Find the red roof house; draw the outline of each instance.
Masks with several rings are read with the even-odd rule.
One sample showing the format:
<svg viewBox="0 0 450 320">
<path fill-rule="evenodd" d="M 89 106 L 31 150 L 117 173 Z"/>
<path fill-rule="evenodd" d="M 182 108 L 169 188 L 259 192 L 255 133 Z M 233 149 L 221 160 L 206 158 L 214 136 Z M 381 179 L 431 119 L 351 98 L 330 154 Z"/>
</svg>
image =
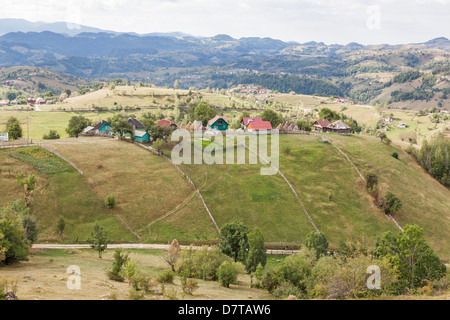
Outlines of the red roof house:
<svg viewBox="0 0 450 320">
<path fill-rule="evenodd" d="M 261 122 L 263 121 L 261 117 L 244 117 L 243 119 L 242 117 L 241 123 L 243 126 L 247 127 L 249 123 L 253 121 L 256 122 Z"/>
<path fill-rule="evenodd" d="M 157 122 L 157 126 L 163 127 L 167 127 L 171 126 L 176 127 L 176 124 L 174 122 L 164 119 L 161 120 Z"/>
<path fill-rule="evenodd" d="M 247 127 L 248 130 L 251 131 L 268 130 L 272 130 L 272 126 L 270 122 L 268 121 L 250 121 Z"/>
<path fill-rule="evenodd" d="M 315 121 L 312 125 L 314 131 L 323 132 L 325 132 L 324 128 L 327 128 L 331 123 L 326 119 L 322 119 L 324 120 L 319 120 Z"/>
</svg>

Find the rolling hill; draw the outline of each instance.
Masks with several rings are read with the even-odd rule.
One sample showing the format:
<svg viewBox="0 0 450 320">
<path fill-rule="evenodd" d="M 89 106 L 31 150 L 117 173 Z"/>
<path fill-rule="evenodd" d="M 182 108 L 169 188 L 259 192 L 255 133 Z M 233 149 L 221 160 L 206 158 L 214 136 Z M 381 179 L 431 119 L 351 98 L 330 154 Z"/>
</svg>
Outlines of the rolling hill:
<svg viewBox="0 0 450 320">
<path fill-rule="evenodd" d="M 28 172 L 33 170 L 40 176 L 38 183 L 46 192 L 34 194 L 33 211 L 37 213 L 39 224 L 42 229 L 41 240 L 58 241 L 55 226 L 58 216 L 66 217 L 69 227 L 65 233 L 67 241 L 83 241 L 88 235 L 90 225 L 96 220 L 112 231 L 112 240 L 119 241 L 169 242 L 175 237 L 182 242 L 210 243 L 218 238 L 218 234 L 191 186 L 175 168 L 163 159 L 135 145 L 111 139 L 82 138 L 62 140 L 47 145 L 71 160 L 85 173 L 84 178 L 69 168 L 67 172 L 49 175 L 27 166 L 27 164 L 9 156 L 11 152 L 35 153 L 34 149 L 1 150 L 2 183 L 8 183 L 11 191 L 3 203 L 22 196 L 15 184 L 14 175 L 6 179 L 8 168 L 18 168 Z M 324 233 L 333 247 L 337 247 L 343 241 L 358 241 L 369 247 L 373 246 L 378 236 L 388 230 L 395 231 L 396 227 L 373 203 L 357 173 L 347 160 L 332 145 L 320 142 L 318 137 L 299 135 L 281 135 L 281 147 L 290 146 L 291 152 L 280 156 L 280 170 L 290 182 L 319 230 Z M 269 242 L 300 242 L 306 234 L 314 229 L 288 185 L 280 176 L 260 176 L 259 165 L 203 165 L 181 165 L 181 167 L 199 189 L 218 225 L 238 219 L 253 227 L 259 227 Z M 397 194 L 402 200 L 405 207 L 393 217 L 402 225 L 417 224 L 424 228 L 427 239 L 444 260 L 448 261 L 449 244 L 446 240 L 450 224 L 450 192 L 427 174 L 404 152 L 369 137 L 327 135 L 329 139 L 347 153 L 361 171 L 371 168 L 378 173 L 382 187 Z M 102 203 L 107 194 L 115 194 L 118 205 L 114 210 L 107 210 Z M 398 160 L 390 156 L 394 149 L 401 155 Z"/>
</svg>

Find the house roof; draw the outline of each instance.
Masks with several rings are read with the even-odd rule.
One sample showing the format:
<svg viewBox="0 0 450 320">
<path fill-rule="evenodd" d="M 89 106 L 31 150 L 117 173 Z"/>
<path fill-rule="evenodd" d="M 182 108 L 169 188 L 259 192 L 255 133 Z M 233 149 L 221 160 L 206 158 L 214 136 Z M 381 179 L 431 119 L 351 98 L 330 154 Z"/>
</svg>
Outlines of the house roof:
<svg viewBox="0 0 450 320">
<path fill-rule="evenodd" d="M 334 122 L 327 127 L 331 128 L 341 130 L 351 129 L 352 128 L 340 120 Z"/>
<path fill-rule="evenodd" d="M 172 126 L 170 125 L 175 125 L 175 123 L 171 121 L 164 119 L 161 120 L 157 122 L 157 126 L 163 127 Z"/>
<path fill-rule="evenodd" d="M 209 124 L 210 126 L 214 124 L 217 120 L 221 119 L 227 123 L 228 125 L 228 122 L 226 118 L 221 116 L 216 116 L 208 122 L 208 126 Z"/>
<path fill-rule="evenodd" d="M 272 126 L 270 122 L 268 121 L 251 121 L 249 124 L 249 129 L 254 130 L 271 130 L 272 128 Z"/>
<path fill-rule="evenodd" d="M 246 126 L 250 123 L 248 122 L 255 121 L 259 121 L 259 122 L 263 121 L 261 117 L 244 117 L 243 119 L 242 117 L 241 123 L 242 123 Z"/>
<path fill-rule="evenodd" d="M 146 127 L 135 118 L 129 118 L 128 121 L 129 122 L 134 126 L 134 129 L 144 129 L 145 131 Z"/>
<path fill-rule="evenodd" d="M 86 127 L 82 132 L 85 133 L 86 133 L 92 130 L 93 129 L 95 128 L 91 126 Z"/>
<path fill-rule="evenodd" d="M 313 124 L 317 124 L 316 123 L 322 127 L 322 128 L 327 127 L 331 124 L 330 123 L 327 119 L 322 119 L 324 120 L 318 120 Z"/>
<path fill-rule="evenodd" d="M 148 133 L 144 131 L 136 130 L 134 132 L 134 136 L 137 137 L 145 137 L 143 136 L 148 135 Z"/>
<path fill-rule="evenodd" d="M 103 120 L 102 121 L 98 123 L 98 124 L 94 126 L 93 130 L 98 130 L 104 125 L 109 125 L 111 126 L 107 121 Z"/>
</svg>

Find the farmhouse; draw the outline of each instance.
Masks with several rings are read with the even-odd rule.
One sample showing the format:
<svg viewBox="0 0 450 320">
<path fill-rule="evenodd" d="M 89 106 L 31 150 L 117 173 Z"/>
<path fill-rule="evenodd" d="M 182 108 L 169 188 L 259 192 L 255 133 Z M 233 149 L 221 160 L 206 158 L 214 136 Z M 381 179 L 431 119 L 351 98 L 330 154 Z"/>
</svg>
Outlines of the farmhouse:
<svg viewBox="0 0 450 320">
<path fill-rule="evenodd" d="M 128 122 L 131 123 L 134 130 L 146 131 L 146 127 L 140 122 L 135 118 L 130 118 L 129 117 Z"/>
<path fill-rule="evenodd" d="M 0 100 L 0 106 L 6 106 L 10 104 L 10 101 L 6 100 Z"/>
<path fill-rule="evenodd" d="M 225 117 L 217 116 L 216 116 L 208 122 L 208 127 L 215 130 L 225 131 L 228 130 L 229 123 Z"/>
<path fill-rule="evenodd" d="M 135 130 L 134 133 L 135 137 L 135 141 L 142 143 L 149 143 L 150 141 L 150 136 L 147 132 L 139 130 Z"/>
<path fill-rule="evenodd" d="M 97 124 L 94 128 L 89 131 L 92 132 L 94 133 L 92 134 L 104 134 L 111 135 L 112 133 L 112 125 L 104 120 L 101 121 L 101 122 Z"/>
<path fill-rule="evenodd" d="M 247 130 L 250 132 L 264 130 L 272 130 L 272 127 L 270 122 L 268 121 L 252 121 L 248 123 Z"/>
<path fill-rule="evenodd" d="M 326 119 L 322 119 L 324 120 L 319 120 L 315 121 L 312 125 L 313 131 L 320 132 L 326 132 L 325 129 L 326 128 L 330 125 L 330 122 Z"/>
<path fill-rule="evenodd" d="M 324 129 L 326 129 L 327 130 L 323 132 L 330 132 L 340 134 L 350 134 L 351 132 L 351 127 L 339 120 L 339 121 L 334 122 Z"/>
<path fill-rule="evenodd" d="M 243 117 L 241 121 L 241 128 L 246 130 L 250 122 L 254 121 L 255 122 L 261 122 L 263 121 L 261 117 Z"/>
<path fill-rule="evenodd" d="M 174 128 L 175 130 L 177 127 L 177 125 L 173 122 L 165 119 L 161 119 L 163 120 L 158 121 L 156 125 L 162 127 L 169 127 L 169 126 Z"/>
</svg>

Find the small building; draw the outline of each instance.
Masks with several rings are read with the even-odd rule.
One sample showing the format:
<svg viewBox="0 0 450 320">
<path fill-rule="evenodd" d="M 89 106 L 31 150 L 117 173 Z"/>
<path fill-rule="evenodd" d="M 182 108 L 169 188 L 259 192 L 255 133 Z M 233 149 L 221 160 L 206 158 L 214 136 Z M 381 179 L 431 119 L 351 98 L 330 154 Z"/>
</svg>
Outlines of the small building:
<svg viewBox="0 0 450 320">
<path fill-rule="evenodd" d="M 35 102 L 37 103 L 35 104 L 42 104 L 40 105 L 46 104 L 46 100 L 42 98 L 37 98 Z"/>
<path fill-rule="evenodd" d="M 8 142 L 9 140 L 9 136 L 7 132 L 5 133 L 0 133 L 0 141 L 3 142 Z"/>
<path fill-rule="evenodd" d="M 146 127 L 140 122 L 135 118 L 130 118 L 129 117 L 128 122 L 132 124 L 133 130 L 135 130 L 146 131 Z"/>
<path fill-rule="evenodd" d="M 217 116 L 216 116 L 208 122 L 208 127 L 215 130 L 225 131 L 228 130 L 229 123 L 225 117 Z"/>
<path fill-rule="evenodd" d="M 269 131 L 272 130 L 272 126 L 270 122 L 268 121 L 250 121 L 247 127 L 247 130 L 250 132 L 256 131 L 265 130 Z"/>
<path fill-rule="evenodd" d="M 0 106 L 6 106 L 10 104 L 10 101 L 8 100 L 0 100 Z"/>
<path fill-rule="evenodd" d="M 351 127 L 340 120 L 334 122 L 327 127 L 326 127 L 324 132 L 328 132 L 340 134 L 350 134 L 351 132 Z"/>
<path fill-rule="evenodd" d="M 312 126 L 313 131 L 320 132 L 326 132 L 326 128 L 331 124 L 327 119 L 322 119 L 324 120 L 318 120 L 313 123 Z"/>
<path fill-rule="evenodd" d="M 83 130 L 81 134 L 83 135 L 87 135 L 94 134 L 94 130 L 93 132 L 94 127 L 90 126 L 89 126 L 84 129 Z"/>
<path fill-rule="evenodd" d="M 407 128 L 407 124 L 403 122 L 400 122 L 398 125 L 399 128 Z"/>
<path fill-rule="evenodd" d="M 139 130 L 135 130 L 134 133 L 135 138 L 134 138 L 136 142 L 145 143 L 149 143 L 150 141 L 150 136 L 147 132 Z"/>
<path fill-rule="evenodd" d="M 174 122 L 164 119 L 162 119 L 158 121 L 156 125 L 162 127 L 171 127 L 175 129 L 177 128 L 177 126 Z"/>
<path fill-rule="evenodd" d="M 261 122 L 263 121 L 261 117 L 243 117 L 241 121 L 241 128 L 246 130 L 250 122 Z"/>
<path fill-rule="evenodd" d="M 106 121 L 104 120 L 103 120 L 95 126 L 91 131 L 95 134 L 102 134 L 111 135 L 112 133 L 112 125 Z"/>
</svg>

